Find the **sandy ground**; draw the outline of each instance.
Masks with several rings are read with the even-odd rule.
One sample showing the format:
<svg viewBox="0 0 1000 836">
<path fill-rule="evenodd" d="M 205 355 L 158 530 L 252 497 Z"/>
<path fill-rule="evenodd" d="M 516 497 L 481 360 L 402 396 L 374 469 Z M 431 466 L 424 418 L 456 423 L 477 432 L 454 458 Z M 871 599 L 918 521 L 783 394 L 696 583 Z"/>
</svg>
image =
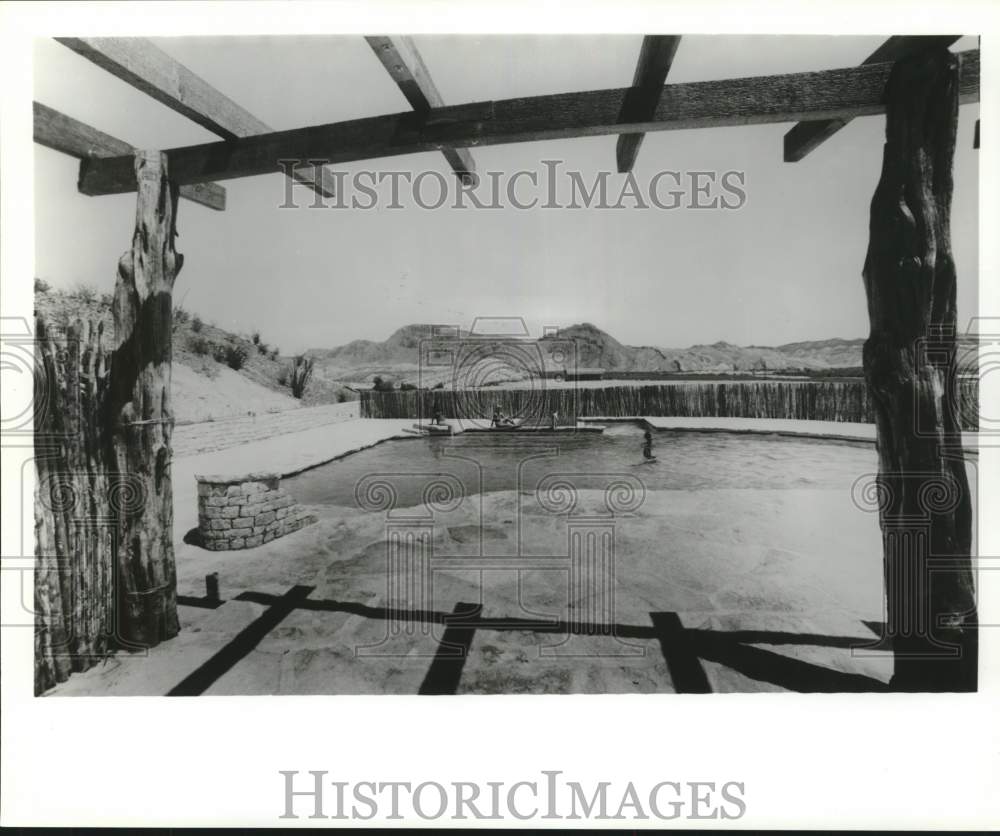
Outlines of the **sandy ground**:
<svg viewBox="0 0 1000 836">
<path fill-rule="evenodd" d="M 172 368 L 172 400 L 177 422 L 198 422 L 230 416 L 243 415 L 253 412 L 260 414 L 297 409 L 302 403 L 294 397 L 270 390 L 248 379 L 232 369 L 216 364 L 214 369 L 216 376 L 211 378 L 179 363 L 175 363 Z"/>
<path fill-rule="evenodd" d="M 882 620 L 881 544 L 876 515 L 862 511 L 840 490 L 709 490 L 648 492 L 640 507 L 611 512 L 601 491 L 582 491 L 572 516 L 542 507 L 534 495 L 506 491 L 467 498 L 451 505 L 370 512 L 326 506 L 314 508 L 318 524 L 253 550 L 215 553 L 182 543 L 183 534 L 194 525 L 193 473 L 252 467 L 286 473 L 399 434 L 409 422 L 358 420 L 174 462 L 180 635 L 147 653 L 121 654 L 53 689 L 59 695 L 137 694 L 500 693 L 811 691 L 880 690 L 889 679 L 892 661 L 884 651 L 858 649 L 876 639 L 869 625 Z M 391 542 L 409 535 L 430 544 L 401 563 Z M 205 602 L 205 574 L 218 573 L 222 606 Z M 465 604 L 474 611 L 457 624 L 450 615 Z M 572 536 L 590 531 L 608 538 L 587 543 Z"/>
</svg>

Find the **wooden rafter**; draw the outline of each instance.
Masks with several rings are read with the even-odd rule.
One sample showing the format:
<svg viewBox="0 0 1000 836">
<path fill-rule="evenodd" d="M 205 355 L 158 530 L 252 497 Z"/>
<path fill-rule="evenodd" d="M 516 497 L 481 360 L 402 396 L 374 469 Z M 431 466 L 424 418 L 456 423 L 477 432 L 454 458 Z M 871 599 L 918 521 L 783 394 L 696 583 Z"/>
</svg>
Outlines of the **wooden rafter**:
<svg viewBox="0 0 1000 836">
<path fill-rule="evenodd" d="M 885 63 L 836 70 L 667 85 L 651 118 L 622 124 L 619 117 L 630 88 L 521 98 L 436 109 L 425 114 L 411 112 L 309 127 L 231 141 L 175 148 L 167 152 L 173 179 L 182 184 L 254 176 L 276 172 L 278 159 L 316 159 L 335 164 L 458 147 L 653 131 L 775 123 L 813 119 L 848 118 L 885 113 L 883 92 L 893 64 Z M 82 160 L 79 189 L 90 195 L 121 193 L 136 190 L 132 158 Z M 960 101 L 971 102 L 979 99 L 979 51 L 961 52 Z"/>
<path fill-rule="evenodd" d="M 273 128 L 252 115 L 196 74 L 145 38 L 69 38 L 63 37 L 56 40 L 113 75 L 226 140 L 231 140 L 273 132 Z M 294 168 L 291 178 L 326 197 L 335 196 L 333 174 L 324 170 L 316 171 L 311 165 Z"/>
<path fill-rule="evenodd" d="M 425 113 L 446 106 L 413 40 L 406 36 L 367 36 L 366 41 L 395 82 L 415 112 Z M 442 152 L 451 167 L 463 182 L 470 182 L 475 171 L 474 159 L 467 148 L 456 148 L 444 147 Z"/>
<path fill-rule="evenodd" d="M 34 113 L 33 128 L 35 143 L 80 159 L 120 156 L 134 154 L 136 149 L 127 143 L 38 102 L 33 102 Z M 226 193 L 223 187 L 210 182 L 181 186 L 180 195 L 189 200 L 219 211 L 224 210 L 226 205 Z"/>
<path fill-rule="evenodd" d="M 791 128 L 784 137 L 784 162 L 798 162 L 850 122 L 850 118 L 803 121 Z M 892 36 L 876 49 L 862 64 L 866 65 L 893 62 L 901 58 L 935 46 L 949 46 L 961 36 Z"/>
<path fill-rule="evenodd" d="M 622 120 L 628 122 L 641 121 L 650 117 L 655 111 L 680 41 L 680 36 L 647 35 L 643 39 L 632 85 L 632 90 L 623 109 Z M 616 159 L 619 173 L 627 173 L 633 168 L 644 135 L 640 133 L 620 134 L 616 148 Z"/>
</svg>

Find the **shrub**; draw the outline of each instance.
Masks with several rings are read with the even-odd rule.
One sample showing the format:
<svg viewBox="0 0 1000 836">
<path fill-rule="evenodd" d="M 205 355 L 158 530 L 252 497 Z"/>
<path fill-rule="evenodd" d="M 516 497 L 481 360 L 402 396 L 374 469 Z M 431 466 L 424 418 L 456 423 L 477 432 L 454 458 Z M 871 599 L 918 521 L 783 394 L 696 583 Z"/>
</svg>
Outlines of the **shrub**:
<svg viewBox="0 0 1000 836">
<path fill-rule="evenodd" d="M 267 356 L 270 350 L 269 346 L 265 343 L 262 342 L 257 344 L 257 348 L 260 355 Z"/>
<path fill-rule="evenodd" d="M 278 359 L 279 355 L 279 351 L 278 347 L 274 347 L 270 353 L 270 359 L 274 361 Z"/>
<path fill-rule="evenodd" d="M 173 318 L 175 323 L 184 323 L 190 321 L 190 314 L 183 306 L 176 306 L 173 310 Z"/>
<path fill-rule="evenodd" d="M 289 383 L 294 397 L 301 399 L 312 375 L 314 367 L 314 358 L 303 355 L 298 355 L 294 357 L 290 372 L 290 378 Z"/>
<path fill-rule="evenodd" d="M 201 332 L 203 327 L 203 323 L 199 316 L 194 316 L 191 321 L 191 329 L 196 333 Z"/>
<path fill-rule="evenodd" d="M 113 294 L 109 293 L 102 293 L 100 296 L 100 303 L 102 307 L 110 309 L 112 307 L 114 300 Z"/>
<path fill-rule="evenodd" d="M 407 382 L 402 382 L 399 387 L 400 391 L 413 391 L 419 388 L 415 385 Z"/>
<path fill-rule="evenodd" d="M 437 390 L 444 389 L 445 385 L 443 381 L 439 381 L 436 385 L 432 387 L 433 389 Z"/>
<path fill-rule="evenodd" d="M 87 304 L 92 303 L 96 300 L 97 296 L 96 290 L 91 286 L 80 282 L 71 293 L 71 297 L 79 302 Z"/>
<path fill-rule="evenodd" d="M 373 391 L 393 391 L 394 387 L 391 381 L 384 380 L 381 376 L 376 376 L 373 380 Z"/>
<path fill-rule="evenodd" d="M 254 331 L 251 336 L 251 340 L 254 345 L 259 346 L 261 342 L 261 336 L 259 331 Z"/>
<path fill-rule="evenodd" d="M 224 362 L 232 369 L 237 371 L 241 369 L 248 357 L 248 351 L 243 345 L 228 343 L 220 346 L 222 357 L 220 362 Z"/>
<path fill-rule="evenodd" d="M 216 346 L 212 342 L 205 338 L 200 336 L 193 336 L 188 339 L 187 344 L 190 351 L 199 356 L 205 356 L 210 354 L 214 355 Z"/>
<path fill-rule="evenodd" d="M 50 291 L 50 286 L 47 282 L 42 279 L 36 277 L 34 280 L 34 293 L 46 293 Z"/>
</svg>

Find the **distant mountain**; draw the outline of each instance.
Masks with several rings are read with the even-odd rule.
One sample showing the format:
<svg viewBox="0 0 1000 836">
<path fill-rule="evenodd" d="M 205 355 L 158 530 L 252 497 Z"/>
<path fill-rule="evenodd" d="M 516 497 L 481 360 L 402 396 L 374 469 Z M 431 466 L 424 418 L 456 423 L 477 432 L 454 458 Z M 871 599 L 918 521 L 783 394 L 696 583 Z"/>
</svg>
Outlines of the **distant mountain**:
<svg viewBox="0 0 1000 836">
<path fill-rule="evenodd" d="M 856 367 L 862 365 L 862 351 L 864 342 L 864 338 L 852 339 L 843 339 L 836 338 L 828 340 L 790 343 L 776 347 L 778 351 L 791 358 L 802 358 L 822 362 L 826 367 L 835 368 Z"/>
<path fill-rule="evenodd" d="M 456 332 L 454 336 L 434 336 L 435 326 L 428 324 L 412 324 L 400 328 L 384 341 L 356 340 L 339 347 L 328 349 L 312 349 L 307 353 L 330 366 L 356 367 L 383 364 L 388 366 L 402 364 L 418 364 L 421 342 L 426 341 L 447 343 L 449 339 L 465 336 L 468 332 L 437 328 L 448 333 Z"/>
<path fill-rule="evenodd" d="M 518 341 L 526 348 L 537 349 L 549 370 L 574 365 L 579 368 L 601 368 L 608 372 L 707 373 L 762 372 L 805 372 L 860 367 L 863 339 L 834 339 L 777 346 L 738 346 L 724 341 L 685 348 L 661 348 L 650 346 L 627 346 L 591 323 L 580 323 L 539 339 Z M 453 369 L 447 364 L 459 339 L 476 346 L 476 369 L 463 371 L 463 377 L 480 384 L 525 378 L 524 366 L 511 360 L 503 348 L 510 340 L 477 336 L 424 324 L 414 324 L 400 328 L 384 341 L 356 340 L 333 349 L 312 349 L 308 353 L 316 358 L 318 375 L 359 385 L 370 385 L 376 376 L 397 382 L 419 383 L 425 387 L 448 381 Z M 441 368 L 427 366 L 428 351 L 446 358 Z M 420 366 L 421 344 L 425 342 L 423 370 Z M 572 343 L 571 357 L 566 356 L 566 340 Z"/>
<path fill-rule="evenodd" d="M 577 345 L 577 365 L 632 372 L 638 371 L 723 373 L 761 371 L 806 371 L 832 368 L 831 364 L 809 353 L 805 343 L 797 344 L 800 350 L 794 355 L 778 348 L 751 346 L 743 347 L 722 341 L 707 345 L 697 345 L 682 349 L 625 346 L 592 324 L 585 323 L 560 330 L 557 335 L 545 338 L 549 340 L 571 338 Z M 846 355 L 843 366 L 860 365 L 860 340 L 856 361 Z"/>
</svg>

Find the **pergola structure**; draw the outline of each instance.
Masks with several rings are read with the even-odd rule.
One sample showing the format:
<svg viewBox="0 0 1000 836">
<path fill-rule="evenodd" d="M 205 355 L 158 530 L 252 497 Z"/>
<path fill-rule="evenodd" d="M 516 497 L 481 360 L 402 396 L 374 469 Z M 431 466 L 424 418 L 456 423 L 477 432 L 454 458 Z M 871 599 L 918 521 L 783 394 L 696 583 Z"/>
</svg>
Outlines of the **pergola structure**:
<svg viewBox="0 0 1000 836">
<path fill-rule="evenodd" d="M 183 259 L 174 249 L 178 196 L 223 211 L 226 180 L 282 172 L 325 197 L 333 194 L 328 165 L 439 150 L 464 183 L 476 176 L 471 148 L 486 145 L 617 134 L 617 168 L 630 172 L 646 132 L 796 122 L 784 137 L 784 160 L 799 161 L 857 116 L 887 115 L 883 168 L 871 206 L 869 248 L 863 272 L 871 325 L 863 366 L 877 412 L 880 520 L 883 531 L 887 618 L 882 640 L 895 653 L 894 690 L 974 690 L 977 686 L 977 619 L 971 546 L 972 512 L 957 412 L 955 269 L 951 254 L 949 222 L 958 105 L 979 100 L 979 51 L 949 52 L 957 36 L 893 36 L 856 68 L 665 85 L 681 36 L 645 36 L 631 87 L 446 106 L 411 38 L 372 36 L 367 41 L 411 105 L 412 111 L 281 131 L 273 130 L 146 39 L 59 38 L 68 48 L 221 137 L 217 142 L 142 152 L 123 141 L 35 102 L 34 141 L 81 159 L 78 190 L 91 196 L 137 191 L 136 225 L 132 245 L 119 262 L 114 307 L 116 331 L 105 401 L 100 405 L 106 426 L 96 454 L 112 486 L 128 478 L 142 486 L 143 502 L 113 506 L 111 554 L 105 556 L 114 576 L 113 633 L 118 643 L 151 646 L 178 633 L 172 527 L 170 371 L 173 283 Z M 43 690 L 92 661 L 68 661 L 55 649 L 55 635 L 79 633 L 79 613 L 61 597 L 69 568 L 44 547 L 60 540 L 40 530 L 36 576 L 36 689 Z M 73 638 L 80 653 L 95 646 L 91 634 Z M 290 173 L 279 161 L 302 160 Z"/>
</svg>

